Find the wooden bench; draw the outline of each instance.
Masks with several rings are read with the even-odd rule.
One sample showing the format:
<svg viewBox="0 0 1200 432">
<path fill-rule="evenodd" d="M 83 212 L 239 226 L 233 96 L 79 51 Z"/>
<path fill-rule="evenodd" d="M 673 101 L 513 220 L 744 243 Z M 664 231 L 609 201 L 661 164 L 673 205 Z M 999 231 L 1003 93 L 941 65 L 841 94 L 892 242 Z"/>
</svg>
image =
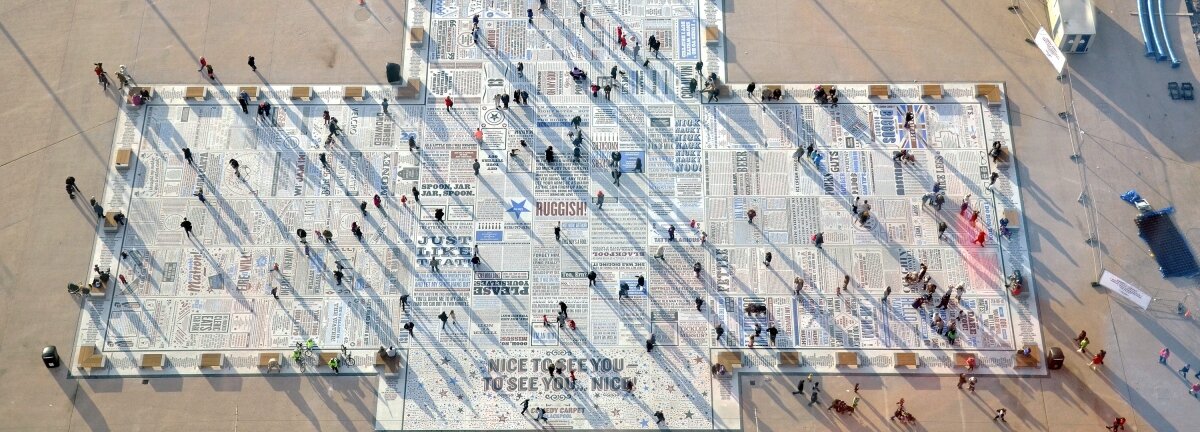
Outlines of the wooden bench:
<svg viewBox="0 0 1200 432">
<path fill-rule="evenodd" d="M 131 165 L 133 154 L 132 150 L 127 148 L 117 150 L 116 157 L 114 163 L 114 167 L 120 170 L 128 169 Z"/>
<path fill-rule="evenodd" d="M 312 88 L 305 86 L 296 86 L 291 88 L 290 99 L 295 100 L 310 101 L 312 96 Z"/>
<path fill-rule="evenodd" d="M 930 98 L 941 99 L 943 96 L 943 86 L 936 84 L 932 84 L 928 85 L 922 85 L 922 94 L 921 92 L 923 98 Z"/>
<path fill-rule="evenodd" d="M 103 227 L 104 231 L 117 231 L 120 226 L 116 220 L 116 215 L 122 213 L 118 211 L 109 211 L 105 213 Z"/>
<path fill-rule="evenodd" d="M 376 350 L 375 359 L 375 366 L 383 368 L 385 374 L 395 374 L 399 372 L 400 368 L 401 355 L 399 354 L 394 358 L 387 357 L 385 353 Z"/>
<path fill-rule="evenodd" d="M 422 81 L 418 78 L 411 78 L 407 80 L 406 85 L 398 87 L 396 91 L 396 99 L 409 99 L 418 97 L 422 89 Z"/>
<path fill-rule="evenodd" d="M 728 369 L 737 369 L 741 367 L 742 363 L 742 356 L 740 352 L 724 351 L 717 354 L 717 363 L 728 365 Z"/>
<path fill-rule="evenodd" d="M 859 367 L 859 355 L 855 352 L 836 352 L 836 366 L 850 366 Z"/>
<path fill-rule="evenodd" d="M 185 99 L 197 101 L 202 101 L 206 99 L 207 95 L 207 90 L 205 87 L 194 86 L 190 87 L 185 87 Z"/>
<path fill-rule="evenodd" d="M 260 353 L 258 359 L 257 367 L 262 368 L 266 368 L 268 373 L 274 368 L 277 372 L 281 370 L 282 355 L 279 353 Z"/>
<path fill-rule="evenodd" d="M 968 367 L 968 363 L 969 359 L 975 359 L 976 355 L 972 353 L 956 353 L 954 357 L 955 359 L 955 367 Z"/>
<path fill-rule="evenodd" d="M 204 369 L 219 369 L 223 368 L 224 356 L 222 353 L 202 353 L 200 359 L 199 368 Z"/>
<path fill-rule="evenodd" d="M 720 40 L 720 31 L 718 26 L 705 26 L 705 44 L 717 44 Z"/>
<path fill-rule="evenodd" d="M 139 367 L 145 369 L 153 369 L 160 370 L 164 368 L 166 363 L 166 357 L 164 354 L 154 353 L 145 353 L 147 354 L 142 354 Z"/>
<path fill-rule="evenodd" d="M 778 356 L 779 365 L 780 367 L 791 366 L 801 366 L 803 363 L 803 358 L 800 352 L 780 352 Z"/>
<path fill-rule="evenodd" d="M 88 285 L 89 291 L 89 296 L 100 297 L 104 297 L 107 291 L 108 282 L 101 282 L 100 286 L 97 287 L 89 283 Z"/>
<path fill-rule="evenodd" d="M 869 97 L 873 97 L 883 99 L 891 99 L 890 86 L 886 85 L 869 85 Z"/>
<path fill-rule="evenodd" d="M 1000 89 L 998 85 L 990 84 L 979 84 L 975 86 L 976 92 L 976 97 L 985 97 L 989 106 L 996 106 L 1001 104 L 1002 100 Z"/>
<path fill-rule="evenodd" d="M 916 353 L 894 353 L 894 359 L 895 367 L 907 366 L 910 367 L 919 367 L 918 361 L 918 357 Z"/>
<path fill-rule="evenodd" d="M 426 29 L 422 26 L 415 26 L 410 29 L 409 34 L 409 45 L 413 47 L 418 47 L 423 45 L 426 35 Z"/>
<path fill-rule="evenodd" d="M 319 355 L 319 359 L 320 365 L 327 365 L 333 359 L 339 356 L 339 352 L 321 352 Z"/>
<path fill-rule="evenodd" d="M 344 89 L 344 98 L 351 99 L 358 101 L 363 101 L 365 92 L 363 86 L 345 86 Z"/>
<path fill-rule="evenodd" d="M 1007 228 L 1011 230 L 1020 229 L 1021 225 L 1021 219 L 1019 210 L 1015 208 L 1007 208 L 1002 212 L 1002 217 L 1008 220 Z"/>
<path fill-rule="evenodd" d="M 243 92 L 247 94 L 249 101 L 256 101 L 258 98 L 259 88 L 255 86 L 250 86 L 246 87 L 238 87 L 239 94 Z"/>
<path fill-rule="evenodd" d="M 1029 345 L 1030 351 L 1030 355 L 1026 356 L 1022 354 L 1023 349 L 1014 353 L 1014 368 L 1038 368 L 1040 364 L 1040 360 L 1042 355 L 1037 345 Z"/>
<path fill-rule="evenodd" d="M 106 360 L 103 354 L 99 352 L 94 346 L 84 346 L 79 349 L 78 356 L 78 367 L 86 370 L 106 368 Z"/>
</svg>

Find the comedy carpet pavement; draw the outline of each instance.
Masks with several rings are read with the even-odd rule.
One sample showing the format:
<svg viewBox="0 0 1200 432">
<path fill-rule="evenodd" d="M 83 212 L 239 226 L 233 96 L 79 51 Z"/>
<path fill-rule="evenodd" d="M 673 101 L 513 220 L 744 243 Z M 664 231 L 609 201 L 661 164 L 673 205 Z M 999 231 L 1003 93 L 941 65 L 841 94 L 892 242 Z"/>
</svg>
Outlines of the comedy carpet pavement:
<svg viewBox="0 0 1200 432">
<path fill-rule="evenodd" d="M 736 374 L 746 372 L 956 374 L 955 353 L 975 354 L 982 374 L 1043 374 L 1044 368 L 1015 369 L 1013 351 L 1041 342 L 1014 165 L 987 156 L 994 140 L 1012 155 L 1006 106 L 976 97 L 976 83 L 942 84 L 942 98 L 924 98 L 922 85 L 890 85 L 888 97 L 869 97 L 868 84 L 838 85 L 838 106 L 814 102 L 812 84 L 781 84 L 782 100 L 765 102 L 745 94 L 746 83 L 724 84 L 722 42 L 706 35 L 723 31 L 718 5 L 666 1 L 593 3 L 581 24 L 577 7 L 562 1 L 527 22 L 525 2 L 433 1 L 432 6 L 410 1 L 409 26 L 429 29 L 426 41 L 405 41 L 404 73 L 419 89 L 367 86 L 360 101 L 345 87 L 313 86 L 310 100 L 292 98 L 292 87 L 260 87 L 246 114 L 236 103 L 239 85 L 207 87 L 203 100 L 188 99 L 185 86 L 154 85 L 150 104 L 121 110 L 112 162 L 128 149 L 131 162 L 110 172 L 102 206 L 127 215 L 127 226 L 100 230 L 93 262 L 114 274 L 108 290 L 86 297 L 73 366 L 103 355 L 101 366 L 71 369 L 77 377 L 260 374 L 260 354 L 282 354 L 281 373 L 334 373 L 322 364 L 346 345 L 355 361 L 340 372 L 380 375 L 376 426 L 382 429 L 514 429 L 535 427 L 535 407 L 545 408 L 548 424 L 574 428 L 644 428 L 663 410 L 674 428 L 740 428 Z M 901 278 L 924 263 L 936 288 L 934 304 L 913 308 L 921 283 L 906 287 Z M 402 367 L 393 372 L 374 366 L 379 346 L 399 347 Z M 1011 297 L 1003 283 L 1015 269 L 1025 274 L 1026 293 Z M 296 342 L 315 340 L 317 354 L 298 363 L 289 358 Z M 953 345 L 929 325 L 936 315 L 958 327 Z M 934 307 L 947 290 L 962 283 L 966 291 L 944 309 Z M 724 91 L 716 101 L 700 93 L 713 72 Z M 528 91 L 528 104 L 497 104 L 496 95 Z M 936 185 L 947 197 L 941 211 L 922 202 Z M 329 143 L 324 111 L 337 119 L 342 132 Z M 916 353 L 918 366 L 897 368 L 895 353 Z M 850 212 L 856 197 L 871 210 L 863 220 Z M 837 352 L 852 352 L 858 367 L 840 364 Z M 903 148 L 916 162 L 900 163 L 892 157 Z M 657 57 L 647 46 L 652 34 L 662 45 Z M 271 113 L 258 117 L 255 104 L 270 102 Z M 179 227 L 185 216 L 193 225 L 193 239 Z M 569 73 L 575 66 L 589 74 L 577 82 Z M 474 15 L 481 16 L 476 44 L 471 28 Z M 567 304 L 566 320 L 558 324 L 559 302 Z M 593 97 L 590 83 L 612 88 Z M 529 415 L 518 414 L 525 398 L 531 398 Z M 623 51 L 616 39 L 618 26 L 628 43 Z M 181 156 L 184 146 L 194 154 L 194 166 Z M 331 243 L 317 239 L 323 229 L 334 234 Z M 998 221 L 1006 216 L 1010 230 L 1004 237 Z M 967 193 L 971 195 L 967 213 L 958 212 Z M 295 230 L 307 230 L 307 247 Z M 718 361 L 728 373 L 711 372 Z"/>
</svg>

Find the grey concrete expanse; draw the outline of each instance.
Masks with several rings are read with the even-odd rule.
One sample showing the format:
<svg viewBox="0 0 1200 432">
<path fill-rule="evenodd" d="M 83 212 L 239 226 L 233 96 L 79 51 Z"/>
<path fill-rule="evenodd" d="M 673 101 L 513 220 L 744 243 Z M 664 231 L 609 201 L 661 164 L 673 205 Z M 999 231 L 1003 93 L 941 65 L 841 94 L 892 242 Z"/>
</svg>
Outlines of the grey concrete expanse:
<svg viewBox="0 0 1200 432">
<path fill-rule="evenodd" d="M 742 377 L 747 401 L 743 413 L 747 430 L 889 429 L 890 406 L 902 396 L 925 430 L 960 430 L 992 427 L 989 412 L 1000 405 L 1011 410 L 1006 428 L 1017 430 L 1095 430 L 1114 414 L 1130 417 L 1132 430 L 1191 430 L 1200 415 L 1176 370 L 1186 361 L 1200 366 L 1196 322 L 1174 316 L 1175 300 L 1200 308 L 1191 280 L 1163 280 L 1131 222 L 1136 212 L 1116 196 L 1134 187 L 1156 206 L 1177 205 L 1176 223 L 1194 240 L 1198 212 L 1187 199 L 1198 196 L 1194 128 L 1198 105 L 1167 99 L 1166 81 L 1200 81 L 1194 67 L 1200 60 L 1184 17 L 1171 17 L 1176 52 L 1184 59 L 1179 70 L 1144 59 L 1132 1 L 1096 0 L 1100 35 L 1091 54 L 1071 57 L 1073 74 L 1061 83 L 1038 51 L 1024 41 L 1047 18 L 1037 1 L 1021 2 L 1022 14 L 1010 14 L 1001 0 L 956 0 L 893 2 L 858 0 L 768 2 L 727 0 L 728 82 L 1006 81 L 1016 144 L 1044 333 L 1049 346 L 1068 346 L 1078 329 L 1088 329 L 1094 349 L 1108 349 L 1107 365 L 1097 374 L 1086 368 L 1083 355 L 1068 355 L 1068 367 L 1045 378 L 984 380 L 973 396 L 955 389 L 951 378 L 837 377 L 822 381 L 827 393 L 843 395 L 852 382 L 861 382 L 865 408 L 857 419 L 842 419 L 823 409 L 808 411 L 790 392 L 796 377 Z M 370 430 L 373 425 L 373 377 L 198 378 L 139 380 L 71 380 L 62 369 L 47 371 L 36 356 L 43 345 L 71 348 L 79 307 L 61 288 L 86 269 L 95 229 L 87 210 L 64 198 L 62 178 L 75 175 L 85 195 L 99 194 L 113 136 L 117 99 L 97 88 L 90 64 L 102 60 L 109 71 L 124 63 L 139 82 L 203 83 L 194 68 L 197 56 L 208 56 L 222 82 L 380 83 L 385 62 L 399 62 L 403 2 L 368 1 L 364 10 L 352 0 L 256 1 L 61 1 L 8 1 L 0 5 L 0 92 L 7 104 L 0 117 L 7 132 L 0 151 L 0 296 L 0 398 L 1 430 Z M 1091 286 L 1098 263 L 1164 300 L 1146 312 Z M 1074 163 L 1067 125 L 1057 117 L 1072 99 L 1082 137 L 1081 164 Z M 1158 365 L 1156 353 L 1164 345 L 1174 350 L 1169 368 Z M 1076 201 L 1085 185 L 1095 217 Z M 251 73 L 244 60 L 249 53 L 257 57 L 261 76 Z M 1168 10 L 1184 11 L 1182 2 L 1166 1 Z M 1098 250 L 1083 242 L 1097 231 Z"/>
</svg>

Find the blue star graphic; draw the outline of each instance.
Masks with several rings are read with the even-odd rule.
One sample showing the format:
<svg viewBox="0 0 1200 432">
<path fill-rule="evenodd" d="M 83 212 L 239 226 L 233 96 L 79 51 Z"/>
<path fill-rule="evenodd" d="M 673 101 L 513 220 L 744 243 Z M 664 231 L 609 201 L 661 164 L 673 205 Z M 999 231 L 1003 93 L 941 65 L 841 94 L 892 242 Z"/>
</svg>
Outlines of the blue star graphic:
<svg viewBox="0 0 1200 432">
<path fill-rule="evenodd" d="M 521 214 L 529 211 L 526 207 L 527 200 L 522 200 L 519 202 L 515 200 L 510 200 L 511 206 L 506 212 L 513 213 L 514 219 L 521 220 Z"/>
<path fill-rule="evenodd" d="M 642 428 L 646 428 L 649 427 L 649 421 L 645 419 L 641 419 L 643 420 L 640 420 L 640 425 Z"/>
</svg>

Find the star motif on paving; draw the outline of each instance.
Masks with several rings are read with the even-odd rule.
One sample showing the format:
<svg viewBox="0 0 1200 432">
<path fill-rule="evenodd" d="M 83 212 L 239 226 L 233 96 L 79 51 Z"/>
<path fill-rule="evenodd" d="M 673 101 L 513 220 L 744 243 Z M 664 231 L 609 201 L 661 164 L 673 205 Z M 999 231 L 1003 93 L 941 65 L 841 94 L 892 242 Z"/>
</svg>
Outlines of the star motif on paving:
<svg viewBox="0 0 1200 432">
<path fill-rule="evenodd" d="M 443 365 L 444 364 L 448 364 L 452 361 L 450 360 L 452 359 L 446 358 L 445 357 L 441 359 Z"/>
<path fill-rule="evenodd" d="M 667 391 L 672 393 L 676 391 L 676 387 L 673 385 L 668 385 L 667 387 Z"/>
<path fill-rule="evenodd" d="M 619 409 L 614 408 L 611 412 L 613 417 L 618 417 L 620 416 L 620 412 Z"/>
<path fill-rule="evenodd" d="M 443 390 L 439 392 L 439 396 L 442 397 L 443 397 L 447 396 L 448 392 L 447 390 Z"/>
<path fill-rule="evenodd" d="M 689 410 L 685 414 L 685 418 L 691 419 L 692 418 L 693 418 L 694 413 Z"/>
<path fill-rule="evenodd" d="M 459 407 L 457 410 L 457 412 L 462 413 L 464 411 L 462 407 Z"/>
<path fill-rule="evenodd" d="M 446 383 L 452 385 L 457 384 L 457 379 L 455 378 L 449 378 Z"/>
<path fill-rule="evenodd" d="M 510 208 L 506 212 L 513 214 L 514 219 L 521 220 L 521 215 L 526 212 L 531 211 L 526 208 L 527 200 L 522 200 L 519 202 L 515 200 L 510 200 Z"/>
<path fill-rule="evenodd" d="M 498 418 L 499 422 L 506 422 L 507 418 L 507 416 L 505 415 L 499 415 Z"/>
<path fill-rule="evenodd" d="M 464 395 L 463 394 L 459 394 L 455 396 L 460 400 L 462 400 L 464 399 Z"/>
<path fill-rule="evenodd" d="M 698 364 L 703 363 L 704 359 L 704 358 L 700 356 L 697 356 L 693 358 L 694 363 Z"/>
</svg>

